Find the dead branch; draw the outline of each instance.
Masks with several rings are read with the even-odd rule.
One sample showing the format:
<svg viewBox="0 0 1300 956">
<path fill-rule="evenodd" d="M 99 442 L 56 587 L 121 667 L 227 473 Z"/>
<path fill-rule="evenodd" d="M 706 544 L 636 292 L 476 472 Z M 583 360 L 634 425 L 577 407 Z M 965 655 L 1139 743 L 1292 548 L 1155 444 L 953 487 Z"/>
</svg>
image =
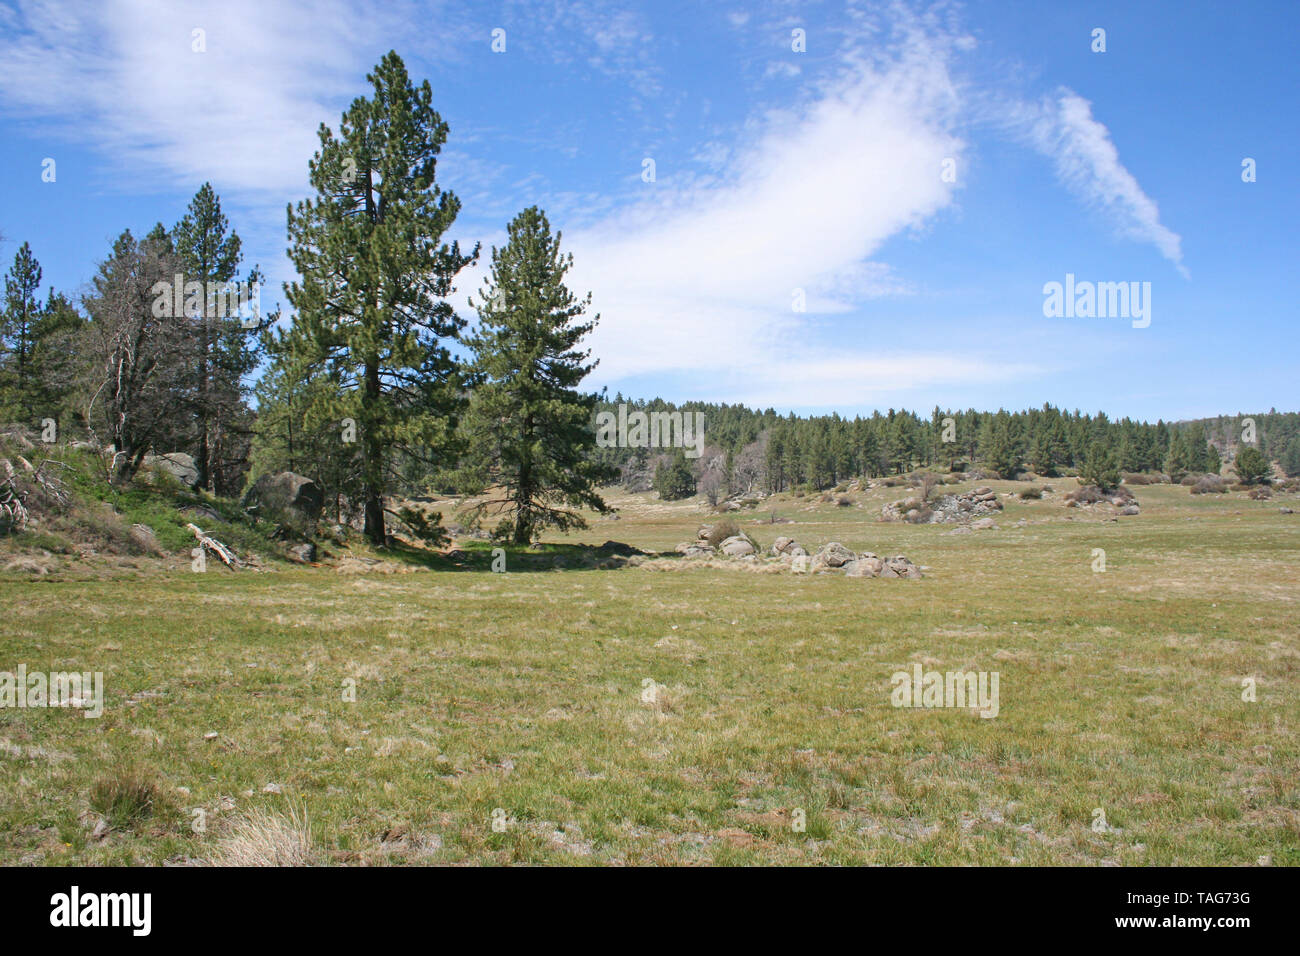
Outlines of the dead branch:
<svg viewBox="0 0 1300 956">
<path fill-rule="evenodd" d="M 186 527 L 192 531 L 201 547 L 213 553 L 227 566 L 233 569 L 240 568 L 242 564 L 235 553 L 217 540 L 206 534 L 202 530 L 192 523 L 187 523 Z"/>
</svg>

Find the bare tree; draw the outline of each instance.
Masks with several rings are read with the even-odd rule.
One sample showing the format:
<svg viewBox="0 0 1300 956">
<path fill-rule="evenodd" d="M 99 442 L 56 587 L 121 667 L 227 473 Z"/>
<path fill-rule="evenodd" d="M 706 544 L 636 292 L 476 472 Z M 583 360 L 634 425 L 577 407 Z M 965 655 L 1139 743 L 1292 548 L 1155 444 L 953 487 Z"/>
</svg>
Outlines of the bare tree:
<svg viewBox="0 0 1300 956">
<path fill-rule="evenodd" d="M 155 307 L 159 297 L 154 288 L 157 283 L 170 283 L 175 270 L 163 244 L 150 238 L 138 243 L 128 230 L 116 240 L 111 256 L 102 263 L 93 281 L 93 291 L 83 301 L 90 320 L 85 329 L 85 352 L 89 357 L 85 395 L 85 418 L 93 434 L 97 423 L 102 423 L 115 450 L 110 471 L 114 482 L 130 481 L 151 448 L 174 444 L 182 438 L 185 422 L 176 413 L 176 401 L 195 373 L 196 346 L 182 317 L 175 316 L 171 307 Z"/>
</svg>

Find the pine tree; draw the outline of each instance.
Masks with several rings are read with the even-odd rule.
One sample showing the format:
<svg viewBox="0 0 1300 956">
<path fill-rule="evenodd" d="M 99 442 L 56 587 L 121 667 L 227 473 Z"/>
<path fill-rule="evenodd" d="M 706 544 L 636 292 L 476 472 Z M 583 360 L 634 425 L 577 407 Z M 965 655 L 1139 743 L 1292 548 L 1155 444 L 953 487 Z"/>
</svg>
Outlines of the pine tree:
<svg viewBox="0 0 1300 956">
<path fill-rule="evenodd" d="M 473 354 L 474 392 L 468 429 L 473 446 L 491 454 L 486 470 L 490 482 L 503 488 L 503 498 L 490 504 L 503 517 L 495 532 L 519 546 L 527 546 L 546 528 L 565 530 L 587 527 L 575 508 L 588 507 L 603 513 L 609 510 L 595 489 L 600 482 L 613 479 L 613 473 L 587 454 L 595 444 L 593 415 L 598 395 L 581 393 L 577 388 L 597 363 L 586 364 L 591 352 L 580 350 L 580 342 L 595 328 L 600 316 L 583 321 L 591 297 L 577 298 L 563 283 L 573 258 L 560 252 L 561 233 L 552 234 L 546 215 L 535 206 L 521 211 L 509 225 L 506 246 L 492 249 L 492 269 L 476 305 L 480 324 L 467 343 Z"/>
<path fill-rule="evenodd" d="M 210 183 L 205 183 L 191 201 L 183 218 L 167 236 L 158 225 L 150 236 L 170 242 L 185 283 L 202 283 L 202 309 L 187 318 L 194 324 L 199 355 L 190 403 L 195 422 L 195 460 L 201 488 L 231 493 L 220 451 L 226 432 L 244 407 L 245 389 L 241 380 L 257 365 L 254 337 L 242 326 L 240 316 L 219 310 L 214 290 L 234 280 L 241 257 L 241 241 L 222 212 L 220 200 Z M 255 269 L 248 281 L 261 280 Z"/>
<path fill-rule="evenodd" d="M 696 484 L 693 474 L 681 448 L 674 450 L 673 454 L 656 468 L 653 487 L 664 501 L 680 500 L 694 495 L 696 491 Z"/>
<path fill-rule="evenodd" d="M 1178 481 L 1192 469 L 1191 450 L 1187 442 L 1187 437 L 1182 430 L 1175 430 L 1170 435 L 1169 446 L 1165 461 L 1165 470 L 1174 481 Z"/>
<path fill-rule="evenodd" d="M 50 289 L 40 315 L 33 327 L 31 359 L 33 394 L 42 411 L 40 417 L 53 417 L 61 426 L 76 413 L 75 391 L 84 360 L 79 349 L 79 339 L 85 327 L 85 320 L 67 296 Z"/>
<path fill-rule="evenodd" d="M 302 279 L 285 289 L 296 314 L 288 345 L 316 366 L 328 365 L 340 372 L 340 392 L 326 400 L 328 416 L 355 419 L 362 458 L 362 502 L 365 534 L 376 545 L 386 542 L 384 495 L 399 477 L 396 460 L 403 454 L 429 459 L 453 445 L 456 419 L 465 402 L 460 394 L 460 372 L 447 347 L 464 326 L 448 301 L 456 274 L 477 258 L 477 247 L 468 255 L 441 240 L 461 209 L 459 199 L 435 184 L 436 161 L 449 130 L 432 105 L 432 90 L 427 80 L 415 88 L 399 55 L 390 51 L 369 76 L 374 98 L 358 97 L 343 115 L 338 138 L 323 124 L 319 132 L 321 147 L 309 165 L 310 180 L 318 195 L 289 210 L 290 256 Z"/>
<path fill-rule="evenodd" d="M 0 315 L 0 347 L 4 351 L 3 379 L 0 383 L 0 405 L 8 406 L 12 413 L 25 421 L 37 414 L 39 401 L 35 392 L 32 359 L 36 326 L 43 312 L 37 295 L 43 271 L 25 241 L 15 256 L 13 263 L 4 280 L 4 308 Z"/>
<path fill-rule="evenodd" d="M 1234 463 L 1234 467 L 1241 482 L 1249 485 L 1265 482 L 1271 471 L 1271 467 L 1266 457 L 1255 447 L 1248 445 L 1243 445 L 1237 453 Z"/>
<path fill-rule="evenodd" d="M 1090 446 L 1079 474 L 1080 484 L 1084 486 L 1094 485 L 1105 491 L 1112 489 L 1119 484 L 1119 471 L 1114 458 L 1101 441 L 1095 441 Z"/>
</svg>

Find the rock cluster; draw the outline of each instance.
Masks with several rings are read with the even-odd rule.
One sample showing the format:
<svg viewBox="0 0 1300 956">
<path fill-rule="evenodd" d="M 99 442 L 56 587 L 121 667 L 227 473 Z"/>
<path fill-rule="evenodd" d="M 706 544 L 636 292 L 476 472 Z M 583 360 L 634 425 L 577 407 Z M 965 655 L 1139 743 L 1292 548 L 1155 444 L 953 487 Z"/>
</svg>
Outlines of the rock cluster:
<svg viewBox="0 0 1300 956">
<path fill-rule="evenodd" d="M 996 514 L 1004 509 L 996 493 L 988 487 L 982 486 L 961 494 L 940 496 L 927 505 L 920 497 L 911 497 L 885 505 L 881 511 L 881 520 L 888 521 L 904 520 L 915 523 L 962 523 Z"/>
<path fill-rule="evenodd" d="M 688 557 L 725 557 L 758 564 L 766 563 L 774 568 L 779 564 L 789 567 L 794 573 L 823 573 L 839 571 L 850 577 L 875 578 L 922 578 L 922 570 L 905 556 L 882 557 L 871 552 L 856 553 L 839 542 L 829 542 L 811 554 L 792 537 L 782 535 L 774 541 L 768 554 L 760 558 L 752 539 L 742 533 L 722 541 L 716 551 L 707 541 L 712 527 L 706 526 L 700 529 L 697 540 L 680 544 L 675 549 Z"/>
<path fill-rule="evenodd" d="M 1084 486 L 1069 494 L 1065 503 L 1067 508 L 1078 508 L 1103 509 L 1122 516 L 1135 516 L 1140 514 L 1139 504 L 1132 492 L 1122 485 L 1112 491 L 1104 492 L 1096 486 Z"/>
</svg>

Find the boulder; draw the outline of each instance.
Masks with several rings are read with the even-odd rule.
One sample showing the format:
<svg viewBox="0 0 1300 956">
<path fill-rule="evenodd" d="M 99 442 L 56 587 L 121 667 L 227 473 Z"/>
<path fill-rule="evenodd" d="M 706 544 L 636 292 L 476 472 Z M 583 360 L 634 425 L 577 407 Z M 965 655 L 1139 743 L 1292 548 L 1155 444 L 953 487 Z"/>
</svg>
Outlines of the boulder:
<svg viewBox="0 0 1300 956">
<path fill-rule="evenodd" d="M 863 556 L 854 561 L 851 561 L 844 565 L 844 569 L 846 577 L 875 577 L 879 576 L 884 567 L 884 561 L 874 556 Z"/>
<path fill-rule="evenodd" d="M 287 471 L 260 476 L 246 492 L 242 502 L 245 509 L 259 517 L 278 522 L 301 534 L 313 534 L 323 506 L 323 494 L 320 487 L 310 478 Z"/>
<path fill-rule="evenodd" d="M 972 522 L 970 527 L 975 530 L 979 530 L 996 529 L 996 525 L 994 521 L 991 517 L 985 517 Z"/>
<path fill-rule="evenodd" d="M 773 544 L 771 550 L 773 555 L 780 555 L 788 553 L 798 546 L 793 538 L 786 536 L 781 536 L 776 539 Z"/>
<path fill-rule="evenodd" d="M 755 554 L 757 550 L 751 541 L 743 535 L 737 535 L 728 538 L 721 542 L 720 551 L 728 556 L 737 557 L 742 557 Z"/>
<path fill-rule="evenodd" d="M 906 556 L 900 555 L 887 559 L 880 575 L 885 576 L 884 572 L 888 570 L 893 572 L 892 576 L 903 578 L 916 579 L 922 578 L 921 570 L 910 561 Z"/>
<path fill-rule="evenodd" d="M 143 467 L 150 470 L 166 472 L 183 484 L 191 488 L 197 487 L 199 480 L 199 472 L 192 456 L 181 452 L 174 452 L 161 455 L 146 455 L 142 462 Z"/>
<path fill-rule="evenodd" d="M 1129 504 L 1121 509 L 1120 514 L 1123 516 L 1135 516 L 1140 514 L 1140 510 L 1138 506 L 1133 504 Z"/>
<path fill-rule="evenodd" d="M 816 571 L 826 568 L 840 568 L 857 557 L 854 553 L 838 542 L 830 542 L 818 550 L 814 555 L 812 561 L 812 570 Z"/>
<path fill-rule="evenodd" d="M 290 547 L 287 551 L 288 558 L 292 561 L 303 564 L 310 564 L 315 562 L 317 558 L 317 553 L 316 546 L 312 543 L 308 542 Z"/>
</svg>

